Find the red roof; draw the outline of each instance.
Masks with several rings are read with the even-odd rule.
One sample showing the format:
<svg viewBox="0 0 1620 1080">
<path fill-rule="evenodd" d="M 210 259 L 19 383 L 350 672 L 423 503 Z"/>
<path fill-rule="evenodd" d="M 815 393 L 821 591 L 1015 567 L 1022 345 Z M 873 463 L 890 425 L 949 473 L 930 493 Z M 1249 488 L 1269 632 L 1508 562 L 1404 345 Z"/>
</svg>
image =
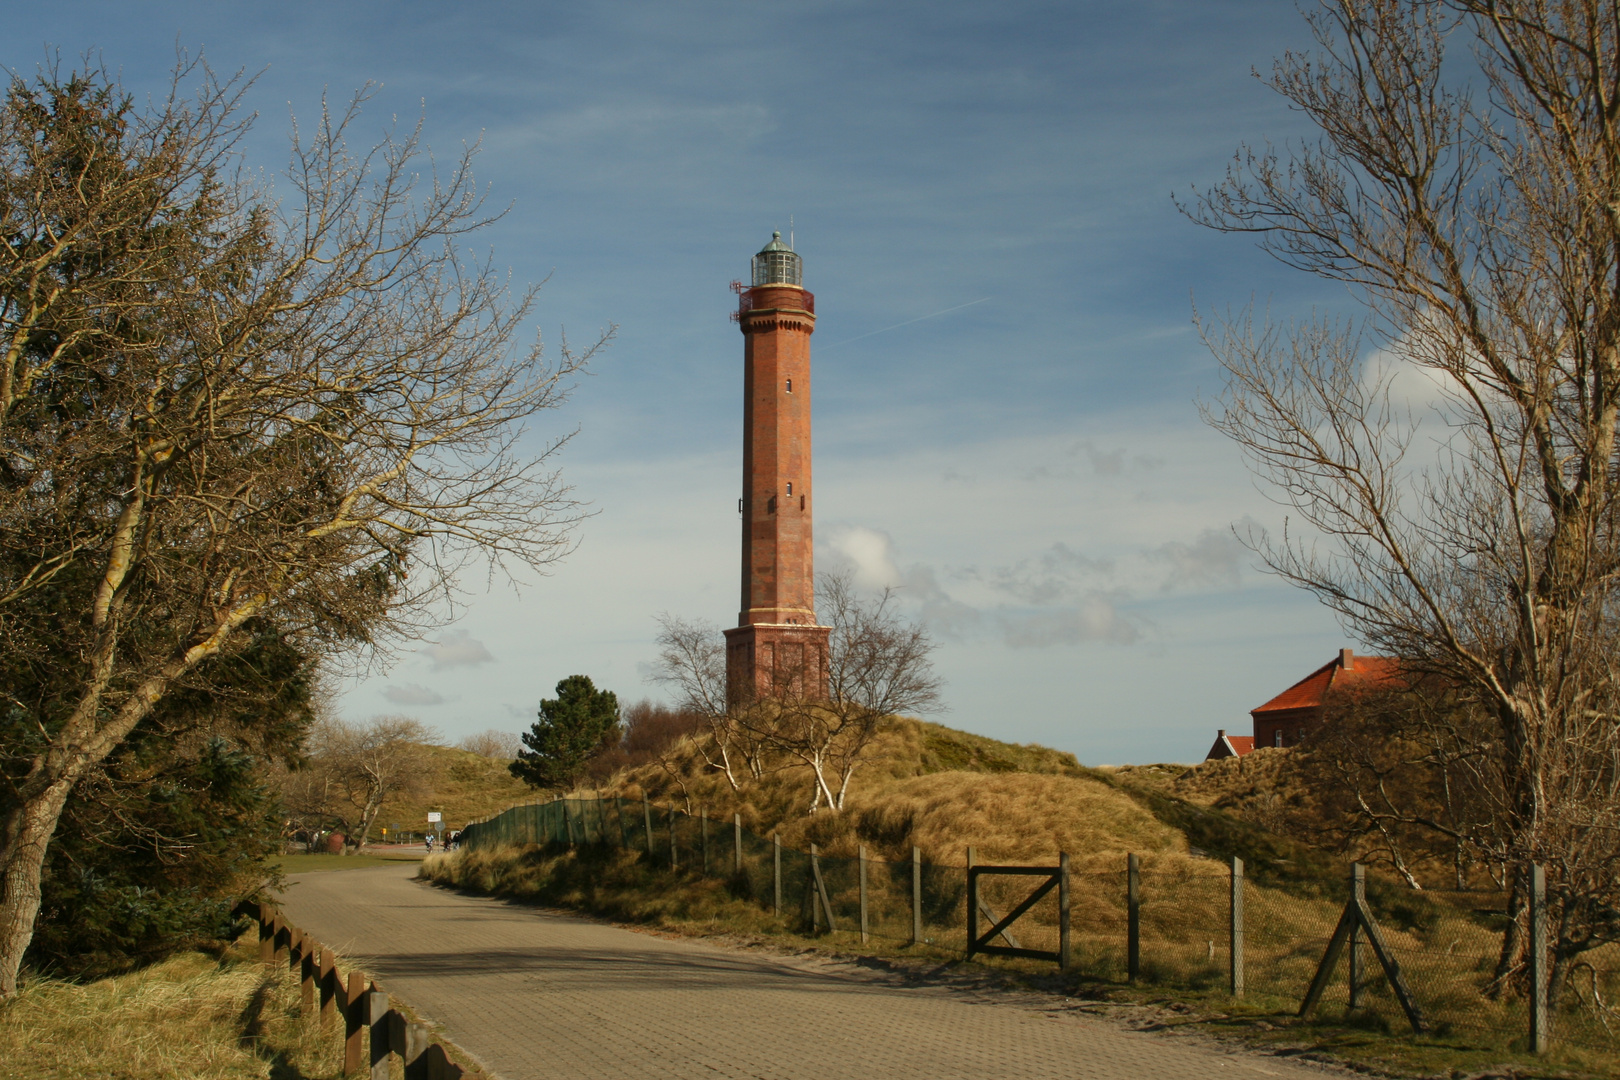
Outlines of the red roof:
<svg viewBox="0 0 1620 1080">
<path fill-rule="evenodd" d="M 1321 706 L 1332 689 L 1347 689 L 1363 685 L 1387 683 L 1398 677 L 1399 661 L 1393 658 L 1362 656 L 1355 656 L 1347 649 L 1340 656 L 1312 673 L 1272 699 L 1252 710 L 1252 714 L 1317 707 Z M 1347 669 L 1342 665 L 1347 661 L 1351 664 Z"/>
<path fill-rule="evenodd" d="M 1204 760 L 1210 760 L 1231 757 L 1240 757 L 1254 751 L 1254 736 L 1241 736 L 1227 735 L 1223 729 Z"/>
</svg>

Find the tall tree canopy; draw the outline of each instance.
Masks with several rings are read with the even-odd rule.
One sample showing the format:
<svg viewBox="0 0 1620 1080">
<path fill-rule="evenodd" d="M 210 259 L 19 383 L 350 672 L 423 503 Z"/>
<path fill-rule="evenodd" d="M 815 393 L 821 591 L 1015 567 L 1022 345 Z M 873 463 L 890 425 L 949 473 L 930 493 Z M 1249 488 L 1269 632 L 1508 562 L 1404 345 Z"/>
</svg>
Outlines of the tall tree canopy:
<svg viewBox="0 0 1620 1080">
<path fill-rule="evenodd" d="M 168 95 L 140 108 L 104 71 L 47 72 L 33 82 L 12 80 L 0 112 L 0 656 L 12 672 L 0 745 L 0 998 L 12 994 L 41 903 L 41 872 L 62 814 L 76 788 L 143 728 L 166 724 L 164 703 L 187 690 L 204 691 L 265 625 L 305 658 L 383 644 L 453 597 L 456 573 L 474 558 L 541 569 L 566 551 L 575 508 L 548 459 L 559 441 L 523 442 L 523 421 L 559 403 L 585 355 L 564 351 L 555 362 L 516 342 L 535 294 L 510 295 L 490 264 L 465 259 L 459 242 L 487 221 L 465 156 L 415 189 L 421 163 L 415 134 L 352 155 L 345 141 L 362 99 L 295 135 L 285 186 L 273 193 L 239 168 L 235 153 L 250 120 L 240 109 L 246 85 L 182 63 Z"/>
<path fill-rule="evenodd" d="M 616 739 L 620 721 L 618 700 L 612 691 L 597 690 L 589 676 L 575 675 L 561 680 L 556 686 L 557 698 L 541 700 L 537 720 L 521 738 L 525 747 L 509 767 L 513 775 L 535 787 L 550 789 L 565 788 L 586 775 L 591 757 Z"/>
</svg>

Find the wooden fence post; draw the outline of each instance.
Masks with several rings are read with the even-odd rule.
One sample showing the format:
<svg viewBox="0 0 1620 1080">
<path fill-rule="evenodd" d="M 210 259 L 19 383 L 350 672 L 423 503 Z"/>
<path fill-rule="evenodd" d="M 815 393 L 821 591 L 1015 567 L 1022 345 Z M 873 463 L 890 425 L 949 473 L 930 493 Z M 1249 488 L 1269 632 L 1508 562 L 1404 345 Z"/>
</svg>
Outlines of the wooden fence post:
<svg viewBox="0 0 1620 1080">
<path fill-rule="evenodd" d="M 705 877 L 709 871 L 709 854 L 708 821 L 706 807 L 700 807 L 700 836 L 701 858 L 701 872 Z"/>
<path fill-rule="evenodd" d="M 1240 857 L 1233 856 L 1230 861 L 1229 938 L 1229 990 L 1232 996 L 1242 998 L 1245 992 L 1244 927 L 1244 863 Z"/>
<path fill-rule="evenodd" d="M 623 800 L 616 797 L 614 803 L 621 841 L 621 847 L 627 850 L 631 846 L 628 828 L 623 811 Z"/>
<path fill-rule="evenodd" d="M 678 862 L 676 828 L 676 813 L 673 807 L 667 810 L 669 849 L 669 867 L 673 871 L 678 870 Z"/>
<path fill-rule="evenodd" d="M 1140 970 L 1140 860 L 1137 854 L 1131 852 L 1128 856 L 1127 875 L 1127 906 L 1128 924 L 1127 959 L 1128 979 L 1132 984 L 1137 981 Z"/>
<path fill-rule="evenodd" d="M 259 955 L 260 961 L 267 964 L 274 960 L 275 940 L 274 919 L 267 904 L 260 904 L 258 920 L 259 926 Z"/>
<path fill-rule="evenodd" d="M 306 933 L 302 939 L 300 964 L 301 986 L 301 1005 L 300 1016 L 307 1021 L 315 1016 L 316 986 L 319 959 L 318 944 Z"/>
<path fill-rule="evenodd" d="M 319 982 L 320 990 L 320 1016 L 323 1029 L 331 1027 L 335 1012 L 335 1001 L 337 994 L 337 974 L 334 954 L 329 948 L 321 949 Z"/>
<path fill-rule="evenodd" d="M 922 867 L 919 847 L 914 845 L 912 851 L 912 945 L 922 944 Z"/>
<path fill-rule="evenodd" d="M 867 847 L 863 844 L 858 847 L 859 911 L 860 925 L 860 939 L 863 944 L 869 941 L 868 910 L 867 869 Z"/>
<path fill-rule="evenodd" d="M 274 948 L 272 961 L 278 965 L 287 964 L 287 958 L 290 947 L 290 934 L 279 913 L 274 918 L 272 923 Z"/>
<path fill-rule="evenodd" d="M 645 829 L 646 851 L 650 861 L 653 855 L 654 846 L 653 835 L 652 819 L 648 795 L 643 791 L 643 804 Z"/>
<path fill-rule="evenodd" d="M 405 1080 L 430 1080 L 428 1051 L 432 1043 L 431 1031 L 426 1025 L 415 1023 L 406 1025 L 403 1067 Z"/>
<path fill-rule="evenodd" d="M 1059 962 L 1061 971 L 1066 972 L 1071 969 L 1071 916 L 1070 867 L 1069 854 L 1063 851 L 1059 858 Z"/>
<path fill-rule="evenodd" d="M 575 834 L 573 817 L 570 811 L 568 798 L 559 799 L 563 816 L 567 841 L 570 848 L 575 847 Z"/>
<path fill-rule="evenodd" d="M 742 827 L 740 813 L 734 813 L 734 873 L 740 876 L 743 871 L 742 840 Z"/>
<path fill-rule="evenodd" d="M 362 1063 L 362 1034 L 364 1023 L 365 978 L 359 971 L 350 971 L 344 1009 L 345 1033 L 344 1075 L 348 1075 L 360 1070 Z"/>
<path fill-rule="evenodd" d="M 389 1080 L 389 1056 L 391 1049 L 388 1014 L 388 996 L 385 992 L 374 990 L 364 994 L 362 998 L 365 1009 L 365 1022 L 369 1029 L 369 1060 L 372 1080 Z"/>
<path fill-rule="evenodd" d="M 1360 991 L 1363 981 L 1361 973 L 1361 954 L 1360 943 L 1361 929 L 1360 920 L 1355 920 L 1350 927 L 1348 943 L 1348 1007 L 1354 1009 L 1360 1006 Z M 1358 862 L 1351 865 L 1351 903 L 1365 904 L 1365 866 Z"/>
<path fill-rule="evenodd" d="M 773 847 L 773 862 L 774 866 L 773 877 L 773 914 L 779 917 L 781 913 L 782 897 L 781 844 L 779 833 L 773 831 L 772 837 Z"/>
<path fill-rule="evenodd" d="M 819 877 L 818 854 L 817 844 L 811 842 L 810 849 L 811 872 L 806 891 L 808 895 L 811 919 L 811 929 L 812 937 L 820 933 L 819 913 L 820 911 L 819 898 L 817 886 Z"/>
<path fill-rule="evenodd" d="M 981 902 L 979 892 L 979 877 L 973 873 L 975 854 L 972 846 L 968 846 L 966 850 L 967 884 L 967 931 L 966 958 L 971 959 L 974 955 L 979 939 L 979 918 Z"/>
<path fill-rule="evenodd" d="M 1529 987 L 1529 1036 L 1531 1052 L 1538 1055 L 1548 1052 L 1550 1040 L 1547 992 L 1547 942 L 1545 869 L 1539 863 L 1530 866 L 1528 967 Z"/>
</svg>

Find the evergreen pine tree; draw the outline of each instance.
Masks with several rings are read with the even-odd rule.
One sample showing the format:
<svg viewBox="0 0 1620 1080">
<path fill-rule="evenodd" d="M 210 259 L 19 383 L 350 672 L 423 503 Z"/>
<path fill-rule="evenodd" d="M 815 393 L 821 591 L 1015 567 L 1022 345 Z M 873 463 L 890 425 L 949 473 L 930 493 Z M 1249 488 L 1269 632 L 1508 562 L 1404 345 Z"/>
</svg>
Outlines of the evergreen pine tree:
<svg viewBox="0 0 1620 1080">
<path fill-rule="evenodd" d="M 591 757 L 618 731 L 620 720 L 616 695 L 609 691 L 598 691 L 588 676 L 574 675 L 561 680 L 556 686 L 557 699 L 541 699 L 537 720 L 521 738 L 526 747 L 509 767 L 513 775 L 536 788 L 566 788 L 581 778 Z"/>
</svg>

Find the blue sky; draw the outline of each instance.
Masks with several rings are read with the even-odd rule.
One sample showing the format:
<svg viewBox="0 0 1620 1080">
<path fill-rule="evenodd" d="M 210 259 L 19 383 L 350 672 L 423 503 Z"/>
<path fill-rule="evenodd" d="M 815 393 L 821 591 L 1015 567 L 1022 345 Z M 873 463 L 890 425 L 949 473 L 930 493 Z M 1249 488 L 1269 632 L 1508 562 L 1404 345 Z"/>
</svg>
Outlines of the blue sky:
<svg viewBox="0 0 1620 1080">
<path fill-rule="evenodd" d="M 1287 0 L 1181 3 L 930 3 L 72 3 L 14 6 L 0 54 L 11 71 L 32 72 L 52 45 L 69 58 L 97 49 L 136 93 L 160 90 L 177 45 L 203 51 L 216 70 L 255 73 L 249 163 L 273 171 L 285 164 L 289 121 L 374 83 L 361 135 L 423 121 L 427 141 L 448 156 L 481 139 L 478 175 L 509 213 L 477 241 L 521 282 L 549 278 L 535 316 L 547 338 L 586 339 L 613 323 L 619 336 L 562 414 L 541 419 L 535 437 L 579 426 L 562 459 L 565 474 L 593 510 L 569 559 L 517 592 L 473 581 L 466 613 L 385 670 L 346 684 L 341 706 L 350 717 L 406 711 L 453 737 L 490 727 L 519 730 L 559 678 L 583 672 L 627 699 L 660 695 L 645 679 L 659 611 L 730 625 L 736 620 L 742 352 L 727 284 L 789 217 L 820 316 L 814 339 L 818 566 L 850 568 L 866 586 L 898 585 L 909 611 L 933 625 L 949 709 L 933 718 L 993 737 L 1058 746 L 1091 763 L 1200 759 L 1218 727 L 1248 731 L 1247 711 L 1351 643 L 1316 602 L 1258 573 L 1229 535 L 1234 522 L 1279 527 L 1282 514 L 1254 488 L 1235 449 L 1200 423 L 1195 400 L 1219 391 L 1219 372 L 1192 330 L 1191 311 L 1261 303 L 1277 316 L 1350 309 L 1342 289 L 1279 268 L 1244 239 L 1205 232 L 1178 215 L 1170 196 L 1217 180 L 1238 143 L 1301 137 L 1301 120 L 1250 74 L 1310 40 Z"/>
</svg>

